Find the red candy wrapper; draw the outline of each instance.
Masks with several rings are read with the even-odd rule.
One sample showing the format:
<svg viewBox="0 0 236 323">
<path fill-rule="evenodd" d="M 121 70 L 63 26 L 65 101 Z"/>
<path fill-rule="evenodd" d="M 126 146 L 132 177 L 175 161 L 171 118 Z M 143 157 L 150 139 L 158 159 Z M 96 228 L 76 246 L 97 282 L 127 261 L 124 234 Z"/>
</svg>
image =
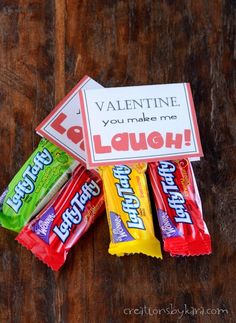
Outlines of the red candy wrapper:
<svg viewBox="0 0 236 323">
<path fill-rule="evenodd" d="M 164 243 L 164 250 L 168 252 L 173 256 L 190 256 L 207 254 L 211 254 L 211 239 L 206 225 L 203 219 L 202 208 L 201 202 L 191 163 L 186 159 L 173 161 L 162 161 L 149 164 L 148 172 L 149 174 L 154 195 L 158 219 Z"/>
<path fill-rule="evenodd" d="M 102 182 L 98 174 L 93 171 L 88 171 L 84 166 L 79 165 L 75 170 L 67 183 L 35 218 L 25 226 L 16 238 L 16 240 L 32 252 L 37 257 L 54 270 L 58 270 L 64 263 L 68 253 L 71 248 L 83 235 L 89 228 L 94 221 L 101 215 L 104 210 L 104 204 Z"/>
</svg>

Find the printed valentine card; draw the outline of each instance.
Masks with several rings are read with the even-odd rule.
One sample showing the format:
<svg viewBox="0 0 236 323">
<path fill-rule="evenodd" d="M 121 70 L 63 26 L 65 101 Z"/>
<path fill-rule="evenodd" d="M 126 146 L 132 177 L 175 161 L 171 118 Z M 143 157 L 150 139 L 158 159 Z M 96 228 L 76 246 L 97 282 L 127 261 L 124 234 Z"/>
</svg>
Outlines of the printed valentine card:
<svg viewBox="0 0 236 323">
<path fill-rule="evenodd" d="M 78 92 L 84 89 L 89 89 L 102 88 L 102 86 L 86 75 L 71 91 L 53 110 L 43 121 L 36 129 L 36 132 L 40 135 L 46 138 L 64 150 L 74 158 L 83 163 L 87 162 L 86 161 L 86 156 L 84 146 L 83 134 L 82 129 L 82 122 L 80 110 L 80 104 Z"/>
<path fill-rule="evenodd" d="M 163 160 L 185 158 L 196 158 L 203 155 L 201 145 L 193 100 L 190 85 L 189 83 L 176 83 L 174 84 L 166 84 L 126 87 L 91 89 L 83 89 L 79 92 L 85 142 L 87 157 L 87 163 L 88 167 L 93 167 L 112 164 L 130 163 L 140 161 L 146 161 Z"/>
</svg>

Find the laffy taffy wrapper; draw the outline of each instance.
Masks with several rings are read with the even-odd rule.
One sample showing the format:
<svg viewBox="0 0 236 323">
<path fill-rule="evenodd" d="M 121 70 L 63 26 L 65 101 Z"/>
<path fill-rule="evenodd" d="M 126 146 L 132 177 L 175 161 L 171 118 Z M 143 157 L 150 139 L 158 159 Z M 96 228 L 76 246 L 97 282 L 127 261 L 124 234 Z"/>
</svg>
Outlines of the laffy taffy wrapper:
<svg viewBox="0 0 236 323">
<path fill-rule="evenodd" d="M 145 172 L 146 168 L 146 164 L 142 163 L 138 164 L 133 164 L 132 166 L 122 165 L 109 166 L 99 167 L 100 174 L 103 180 L 105 201 L 106 208 L 111 240 L 108 252 L 113 255 L 122 256 L 126 254 L 141 253 L 153 257 L 162 258 L 161 250 L 159 241 L 155 238 L 148 190 Z"/>
<path fill-rule="evenodd" d="M 47 202 L 62 186 L 68 179 L 68 175 L 72 170 L 75 164 L 78 164 L 72 158 L 59 148 L 45 139 L 42 139 L 36 149 L 18 172 L 0 197 L 0 223 L 2 227 L 18 232 L 20 231 L 30 218 L 40 211 Z"/>
<path fill-rule="evenodd" d="M 188 159 L 181 159 L 183 160 L 165 161 L 154 162 L 149 164 L 148 171 L 150 178 L 157 211 L 157 215 L 164 243 L 164 250 L 168 252 L 173 256 L 192 256 L 210 254 L 212 250 L 211 247 L 211 238 L 206 225 L 203 219 L 202 206 L 193 170 L 191 164 Z"/>
<path fill-rule="evenodd" d="M 32 252 L 38 258 L 54 270 L 58 270 L 64 263 L 70 250 L 85 233 L 96 219 L 104 212 L 104 202 L 101 177 L 95 172 L 87 170 L 84 166 L 78 165 L 69 180 L 45 207 L 39 214 L 24 227 L 17 237 L 16 240 Z"/>
</svg>

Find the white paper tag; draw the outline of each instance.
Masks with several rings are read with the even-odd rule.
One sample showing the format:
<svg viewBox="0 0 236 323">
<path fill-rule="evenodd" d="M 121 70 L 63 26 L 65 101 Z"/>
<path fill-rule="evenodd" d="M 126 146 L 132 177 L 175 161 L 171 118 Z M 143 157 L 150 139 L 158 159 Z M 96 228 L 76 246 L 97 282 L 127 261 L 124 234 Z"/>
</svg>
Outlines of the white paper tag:
<svg viewBox="0 0 236 323">
<path fill-rule="evenodd" d="M 136 162 L 139 161 L 149 161 L 188 158 L 197 158 L 203 155 L 201 145 L 195 112 L 190 86 L 187 82 L 171 84 L 141 86 L 80 90 L 80 100 L 88 167 L 94 167 L 104 165 Z"/>
<path fill-rule="evenodd" d="M 43 121 L 36 129 L 37 133 L 46 138 L 61 148 L 69 154 L 74 158 L 83 163 L 86 163 L 86 156 L 85 152 L 82 128 L 82 122 L 80 110 L 80 102 L 78 92 L 83 89 L 88 89 L 103 88 L 100 84 L 96 82 L 86 75 L 71 91 L 52 111 Z"/>
</svg>

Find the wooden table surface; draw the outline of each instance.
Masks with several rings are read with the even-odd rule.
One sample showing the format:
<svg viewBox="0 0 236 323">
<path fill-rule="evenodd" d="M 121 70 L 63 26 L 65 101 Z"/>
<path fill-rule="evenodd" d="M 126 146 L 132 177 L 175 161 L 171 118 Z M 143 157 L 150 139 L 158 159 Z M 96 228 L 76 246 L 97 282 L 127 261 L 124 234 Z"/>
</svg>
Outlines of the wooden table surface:
<svg viewBox="0 0 236 323">
<path fill-rule="evenodd" d="M 34 130 L 66 93 L 86 74 L 92 77 L 106 87 L 115 86 L 179 82 L 191 82 L 205 158 L 193 165 L 202 199 L 205 219 L 212 237 L 213 255 L 188 258 L 172 258 L 166 253 L 162 262 L 140 254 L 121 258 L 108 255 L 109 234 L 105 214 L 70 252 L 66 264 L 58 273 L 54 273 L 14 240 L 16 234 L 1 228 L 0 236 L 0 322 L 69 322 L 177 322 L 235 322 L 235 288 L 234 283 L 236 274 L 235 231 L 236 200 L 235 196 L 236 176 L 236 149 L 235 80 L 236 43 L 235 17 L 236 2 L 232 0 L 152 0 L 14 0 L 0 0 L 0 145 L 1 149 L 0 168 L 0 191 L 4 189 L 27 158 L 36 147 L 39 139 Z"/>
</svg>

